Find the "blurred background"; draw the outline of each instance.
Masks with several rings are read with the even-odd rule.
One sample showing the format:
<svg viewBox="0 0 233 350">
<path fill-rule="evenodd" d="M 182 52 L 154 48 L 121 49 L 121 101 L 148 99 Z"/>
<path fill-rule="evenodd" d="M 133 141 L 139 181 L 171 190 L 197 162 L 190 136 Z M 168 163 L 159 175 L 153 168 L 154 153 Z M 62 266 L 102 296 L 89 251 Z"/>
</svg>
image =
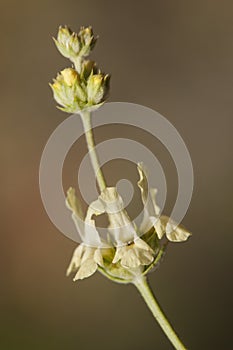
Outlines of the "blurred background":
<svg viewBox="0 0 233 350">
<path fill-rule="evenodd" d="M 1 173 L 1 243 L 0 266 L 1 273 L 0 302 L 0 349 L 57 349 L 117 349 L 138 350 L 144 348 L 173 349 L 155 322 L 134 287 L 117 285 L 96 274 L 91 278 L 75 283 L 64 275 L 76 244 L 60 233 L 50 221 L 43 207 L 39 193 L 38 174 L 40 158 L 46 142 L 52 132 L 67 116 L 56 109 L 48 84 L 57 72 L 69 64 L 57 51 L 52 40 L 60 24 L 68 24 L 75 32 L 82 25 L 91 25 L 100 37 L 93 55 L 104 71 L 112 74 L 110 101 L 134 102 L 155 109 L 169 120 L 181 134 L 190 152 L 194 166 L 195 184 L 192 202 L 183 222 L 194 234 L 186 244 L 170 244 L 166 257 L 160 268 L 149 276 L 150 284 L 169 318 L 189 349 L 226 350 L 233 348 L 231 319 L 232 315 L 232 201 L 232 164 L 233 8 L 232 1 L 203 0 L 123 1 L 57 0 L 25 1 L 0 0 L 1 40 L 1 127 L 0 131 Z M 168 182 L 168 197 L 166 211 L 173 206 L 177 190 L 176 171 L 167 151 L 155 140 L 145 133 L 118 125 L 113 129 L 100 127 L 94 131 L 97 143 L 112 137 L 128 137 L 136 140 L 153 150 L 163 166 Z M 77 166 L 86 152 L 85 143 L 82 138 L 70 151 L 64 166 L 64 188 L 75 184 Z M 110 184 L 125 176 L 131 177 L 135 170 L 134 166 L 111 161 L 103 167 Z M 132 216 L 137 208 L 130 204 L 129 211 Z"/>
</svg>

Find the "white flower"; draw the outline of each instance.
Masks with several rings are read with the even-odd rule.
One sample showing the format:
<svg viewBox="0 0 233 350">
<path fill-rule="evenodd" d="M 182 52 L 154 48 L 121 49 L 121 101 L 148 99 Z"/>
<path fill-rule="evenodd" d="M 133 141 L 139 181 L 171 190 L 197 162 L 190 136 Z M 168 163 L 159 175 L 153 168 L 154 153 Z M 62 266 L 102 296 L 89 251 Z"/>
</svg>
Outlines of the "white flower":
<svg viewBox="0 0 233 350">
<path fill-rule="evenodd" d="M 134 268 L 143 265 L 148 265 L 154 261 L 154 252 L 147 243 L 140 238 L 136 227 L 129 217 L 124 207 L 123 201 L 121 197 L 118 193 L 115 187 L 107 187 L 102 192 L 98 199 L 90 205 L 89 209 L 98 216 L 98 214 L 107 213 L 109 219 L 109 223 L 108 231 L 110 235 L 112 243 L 116 248 L 116 252 L 112 263 L 114 264 L 120 261 L 122 266 L 126 268 Z"/>
<path fill-rule="evenodd" d="M 125 246 L 121 246 L 117 248 L 116 253 L 112 262 L 112 263 L 116 263 L 121 260 L 121 265 L 124 267 L 136 268 L 142 265 L 147 265 L 151 264 L 154 259 L 154 253 L 153 251 L 146 242 L 139 238 L 136 238 L 133 243 L 130 244 Z"/>
<path fill-rule="evenodd" d="M 98 265 L 103 266 L 103 258 L 100 249 L 87 246 L 83 243 L 82 242 L 75 250 L 71 261 L 69 266 L 67 270 L 67 275 L 68 275 L 73 272 L 77 272 L 73 280 L 75 281 L 79 279 L 83 279 L 90 276 L 95 273 L 98 267 Z"/>
<path fill-rule="evenodd" d="M 111 273 L 111 266 L 116 268 L 118 263 L 124 268 L 131 272 L 135 269 L 143 270 L 143 266 L 147 266 L 153 263 L 156 253 L 140 236 L 147 234 L 153 227 L 156 234 L 155 241 L 160 240 L 165 234 L 169 241 L 178 242 L 185 241 L 191 235 L 188 231 L 175 223 L 173 220 L 165 216 L 160 216 L 160 209 L 156 203 L 156 196 L 157 190 L 153 188 L 149 189 L 146 175 L 146 171 L 142 163 L 138 163 L 138 170 L 140 178 L 138 182 L 144 207 L 144 214 L 142 222 L 139 228 L 132 222 L 124 208 L 124 204 L 122 199 L 115 187 L 107 187 L 102 191 L 97 200 L 93 201 L 88 208 L 85 219 L 80 204 L 75 194 L 74 189 L 70 188 L 67 193 L 66 205 L 72 212 L 72 218 L 83 242 L 76 249 L 67 271 L 68 276 L 72 272 L 76 272 L 74 280 L 82 279 L 91 276 L 100 267 L 104 270 Z M 95 226 L 95 221 L 92 217 L 107 213 L 109 223 L 108 230 L 108 243 L 101 238 Z M 108 266 L 105 266 L 106 261 Z"/>
<path fill-rule="evenodd" d="M 153 227 L 154 227 L 158 237 L 160 239 L 166 234 L 167 239 L 173 242 L 179 242 L 186 241 L 191 234 L 191 233 L 181 226 L 178 226 L 176 222 L 170 218 L 166 216 L 160 216 L 160 209 L 156 203 L 156 199 L 157 189 L 153 188 L 149 189 L 146 175 L 146 170 L 143 163 L 138 163 L 138 170 L 140 178 L 138 185 L 141 191 L 141 195 L 144 208 L 144 217 L 140 227 L 140 232 L 145 232 L 149 231 Z"/>
<path fill-rule="evenodd" d="M 75 190 L 72 188 L 70 188 L 67 193 L 66 205 L 72 212 L 72 218 L 83 242 L 75 250 L 71 261 L 69 266 L 67 270 L 67 276 L 72 272 L 76 272 L 74 279 L 74 281 L 88 277 L 95 273 L 99 264 L 99 266 L 103 266 L 103 254 L 107 255 L 112 253 L 111 252 L 109 245 L 101 240 L 95 226 L 94 220 L 91 219 L 93 212 L 89 208 L 85 219 L 82 211 L 81 206 L 75 194 Z"/>
</svg>

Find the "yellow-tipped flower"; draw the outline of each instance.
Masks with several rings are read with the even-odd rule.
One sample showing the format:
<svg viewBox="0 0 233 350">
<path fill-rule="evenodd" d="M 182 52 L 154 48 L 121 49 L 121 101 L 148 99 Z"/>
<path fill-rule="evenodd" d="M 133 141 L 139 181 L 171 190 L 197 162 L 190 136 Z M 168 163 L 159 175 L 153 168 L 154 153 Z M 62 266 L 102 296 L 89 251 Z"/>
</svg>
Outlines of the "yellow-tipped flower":
<svg viewBox="0 0 233 350">
<path fill-rule="evenodd" d="M 108 91 L 109 87 L 109 76 L 107 75 L 100 74 L 96 74 L 90 76 L 87 83 L 87 92 L 88 102 L 92 104 L 97 104 L 101 102 L 106 95 Z"/>
<path fill-rule="evenodd" d="M 56 45 L 61 54 L 65 57 L 70 59 L 74 58 L 79 54 L 80 48 L 80 44 L 78 36 L 76 33 L 72 33 L 68 27 L 61 27 L 60 25 L 57 37 L 57 39 L 54 39 Z"/>
<path fill-rule="evenodd" d="M 54 95 L 54 99 L 63 107 L 58 107 L 62 110 L 71 113 L 77 112 L 80 108 L 81 103 L 85 103 L 86 99 L 86 95 L 84 91 L 80 85 L 79 76 L 77 72 L 72 68 L 66 68 L 58 74 L 56 80 L 55 78 L 53 84 L 50 84 Z"/>
<path fill-rule="evenodd" d="M 91 51 L 94 47 L 97 40 L 97 37 L 94 37 L 93 31 L 91 26 L 87 27 L 81 27 L 79 32 L 78 36 L 80 40 L 81 44 L 80 56 L 81 56 L 85 57 L 89 55 Z"/>
<path fill-rule="evenodd" d="M 64 83 L 71 87 L 71 86 L 75 85 L 76 81 L 77 81 L 78 75 L 76 71 L 74 69 L 70 68 L 67 68 L 62 71 L 61 72 L 62 78 L 63 76 Z"/>
</svg>

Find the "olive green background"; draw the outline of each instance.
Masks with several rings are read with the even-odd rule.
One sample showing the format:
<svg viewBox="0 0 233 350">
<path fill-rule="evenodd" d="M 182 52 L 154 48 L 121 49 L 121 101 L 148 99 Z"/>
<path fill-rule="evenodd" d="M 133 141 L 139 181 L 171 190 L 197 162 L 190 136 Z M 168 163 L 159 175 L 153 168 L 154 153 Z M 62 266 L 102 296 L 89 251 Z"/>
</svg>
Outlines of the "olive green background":
<svg viewBox="0 0 233 350">
<path fill-rule="evenodd" d="M 172 348 L 133 287 L 114 284 L 98 274 L 77 284 L 65 276 L 65 271 L 76 244 L 61 234 L 50 221 L 41 203 L 38 181 L 39 162 L 43 148 L 50 135 L 67 115 L 56 109 L 48 84 L 57 72 L 70 63 L 59 55 L 51 39 L 60 24 L 69 24 L 74 31 L 82 25 L 91 24 L 100 37 L 93 56 L 104 70 L 112 75 L 110 101 L 125 101 L 141 104 L 157 110 L 175 126 L 184 139 L 192 157 L 195 179 L 193 199 L 183 223 L 194 233 L 186 244 L 171 244 L 161 268 L 149 275 L 151 285 L 166 313 L 189 349 L 208 350 L 218 349 L 227 350 L 233 348 L 231 323 L 232 315 L 232 208 L 232 162 L 233 8 L 232 1 L 203 0 L 189 1 L 164 0 L 158 1 L 60 1 L 1 1 L 0 8 L 1 134 L 0 138 L 1 166 L 1 194 L 0 313 L 0 349 L 50 349 L 113 349 L 139 350 L 143 348 L 164 350 Z M 169 193 L 166 209 L 172 208 L 177 190 L 177 181 L 175 168 L 164 147 L 156 141 L 132 128 L 117 127 L 113 130 L 109 127 L 96 129 L 95 134 L 97 143 L 112 137 L 128 137 L 139 141 L 152 149 L 162 164 L 167 177 Z M 70 152 L 64 167 L 64 189 L 75 183 L 77 167 L 86 151 L 83 138 Z M 134 165 L 111 161 L 104 168 L 109 185 L 126 175 L 136 181 Z M 137 201 L 128 208 L 132 216 L 138 209 Z"/>
</svg>

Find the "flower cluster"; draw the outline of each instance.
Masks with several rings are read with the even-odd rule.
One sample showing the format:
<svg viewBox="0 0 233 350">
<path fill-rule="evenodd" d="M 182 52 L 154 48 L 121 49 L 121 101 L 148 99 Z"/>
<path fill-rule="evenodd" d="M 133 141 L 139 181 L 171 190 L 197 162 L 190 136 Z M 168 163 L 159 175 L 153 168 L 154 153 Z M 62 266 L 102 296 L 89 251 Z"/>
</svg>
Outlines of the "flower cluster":
<svg viewBox="0 0 233 350">
<path fill-rule="evenodd" d="M 95 44 L 97 39 L 94 35 L 91 27 L 81 28 L 78 34 L 72 32 L 66 27 L 60 27 L 58 32 L 57 39 L 54 39 L 56 45 L 61 54 L 65 57 L 70 59 L 73 64 L 73 68 L 66 68 L 61 71 L 50 85 L 53 91 L 54 97 L 60 106 L 57 108 L 69 113 L 81 113 L 84 111 L 92 111 L 100 107 L 106 100 L 109 90 L 109 86 L 110 76 L 102 73 L 97 67 L 95 62 L 85 58 L 89 55 Z"/>
<path fill-rule="evenodd" d="M 70 59 L 73 63 L 79 58 L 88 56 L 93 48 L 97 40 L 93 33 L 92 27 L 81 27 L 79 33 L 72 33 L 70 29 L 66 26 L 60 26 L 57 37 L 57 39 L 54 39 L 56 45 L 61 54 L 65 57 Z"/>
<path fill-rule="evenodd" d="M 148 189 L 147 177 L 145 168 L 143 164 L 139 162 L 138 169 L 140 178 L 138 182 L 144 207 L 143 219 L 140 227 L 136 227 L 135 223 L 131 221 L 124 207 L 123 201 L 115 187 L 108 187 L 103 190 L 97 200 L 89 205 L 85 218 L 79 202 L 76 196 L 73 188 L 68 189 L 66 205 L 72 212 L 72 217 L 83 243 L 78 246 L 74 253 L 69 267 L 66 273 L 76 272 L 74 280 L 82 279 L 91 276 L 97 269 L 110 278 L 116 281 L 124 283 L 128 283 L 154 266 L 161 248 L 161 240 L 165 235 L 167 240 L 174 242 L 181 242 L 186 240 L 191 235 L 187 230 L 177 224 L 166 216 L 160 216 L 160 210 L 156 202 L 155 197 L 157 192 L 156 189 Z M 96 228 L 93 215 L 107 214 L 109 222 L 108 231 L 109 234 L 108 241 L 102 240 Z"/>
</svg>

